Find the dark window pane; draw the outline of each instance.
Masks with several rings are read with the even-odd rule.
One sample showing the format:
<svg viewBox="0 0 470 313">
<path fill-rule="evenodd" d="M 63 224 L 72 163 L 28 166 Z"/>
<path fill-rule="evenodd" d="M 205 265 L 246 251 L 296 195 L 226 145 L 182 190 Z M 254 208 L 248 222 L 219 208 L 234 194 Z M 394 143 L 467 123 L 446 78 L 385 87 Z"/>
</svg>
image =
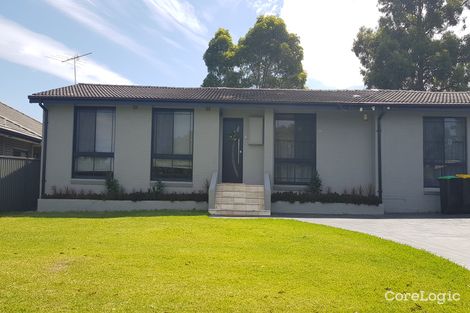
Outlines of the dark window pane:
<svg viewBox="0 0 470 313">
<path fill-rule="evenodd" d="M 115 112 L 114 109 L 78 108 L 76 111 L 76 121 L 75 138 L 76 142 L 74 154 L 73 167 L 73 177 L 87 177 L 92 178 L 97 177 L 102 178 L 113 172 L 113 165 Z"/>
<path fill-rule="evenodd" d="M 154 122 L 152 149 L 153 155 L 151 171 L 151 176 L 153 180 L 165 180 L 188 181 L 192 181 L 192 164 L 193 142 L 193 115 L 192 111 L 175 110 L 176 111 L 162 110 L 155 110 L 154 113 L 153 124 Z"/>
<path fill-rule="evenodd" d="M 296 138 L 295 154 L 297 159 L 313 159 L 314 155 L 314 146 L 315 130 L 314 119 L 312 115 L 299 115 L 296 120 L 296 130 L 295 134 Z"/>
<path fill-rule="evenodd" d="M 187 155 L 192 154 L 192 134 L 193 130 L 192 119 L 192 112 L 175 112 L 174 116 L 173 141 L 173 154 L 180 154 Z"/>
<path fill-rule="evenodd" d="M 114 152 L 114 142 L 113 138 L 114 134 L 114 111 L 108 110 L 98 110 L 96 113 L 96 133 L 95 152 Z"/>
<path fill-rule="evenodd" d="M 13 149 L 13 156 L 20 157 L 29 157 L 29 152 L 25 150 L 19 149 Z"/>
<path fill-rule="evenodd" d="M 444 147 L 445 151 L 445 156 L 446 164 L 453 163 L 460 163 L 464 161 L 465 155 L 465 147 L 466 149 L 465 140 L 465 123 L 461 120 L 453 118 L 446 118 L 444 123 L 445 135 Z"/>
<path fill-rule="evenodd" d="M 446 175 L 452 175 L 466 172 L 466 123 L 464 118 L 433 118 L 424 118 L 423 127 L 423 133 L 424 141 L 423 145 L 424 161 L 424 187 L 439 187 L 438 177 Z"/>
<path fill-rule="evenodd" d="M 456 165 L 448 166 L 448 165 L 444 167 L 444 175 L 452 175 L 466 173 L 466 166 L 462 165 Z"/>
<path fill-rule="evenodd" d="M 78 111 L 76 136 L 77 148 L 77 152 L 95 152 L 95 142 L 96 110 L 85 109 L 81 109 Z"/>
<path fill-rule="evenodd" d="M 113 158 L 109 157 L 95 157 L 94 160 L 94 171 L 101 172 L 108 172 L 112 171 L 113 165 Z"/>
<path fill-rule="evenodd" d="M 424 183 L 425 187 L 439 187 L 439 183 L 437 179 L 436 178 L 444 175 L 443 172 L 443 166 L 439 165 L 425 164 L 424 167 Z"/>
<path fill-rule="evenodd" d="M 309 184 L 312 178 L 313 166 L 310 164 L 286 163 L 284 162 L 281 163 L 277 162 L 275 166 L 275 175 L 276 183 L 283 184 Z"/>
<path fill-rule="evenodd" d="M 424 158 L 426 161 L 426 163 L 438 163 L 442 164 L 444 161 L 444 146 L 443 142 L 425 142 L 424 145 Z"/>
<path fill-rule="evenodd" d="M 295 120 L 275 120 L 275 138 L 276 142 L 275 147 L 275 157 L 282 158 L 294 158 L 295 156 L 294 144 L 295 136 Z"/>
<path fill-rule="evenodd" d="M 311 182 L 312 176 L 312 166 L 309 164 L 297 164 L 295 168 L 295 182 L 298 183 L 303 184 L 307 184 Z"/>
<path fill-rule="evenodd" d="M 316 135 L 314 114 L 278 114 L 275 118 L 275 183 L 282 184 L 307 184 L 311 181 L 313 169 L 315 168 L 315 141 Z"/>
<path fill-rule="evenodd" d="M 163 180 L 168 180 L 191 181 L 192 179 L 192 160 L 163 159 L 152 159 L 152 177 Z"/>
<path fill-rule="evenodd" d="M 92 157 L 77 157 L 75 161 L 75 171 L 82 172 L 92 172 L 94 167 L 94 158 Z"/>
<path fill-rule="evenodd" d="M 160 154 L 172 154 L 173 150 L 173 116 L 173 112 L 158 112 L 155 116 L 155 121 L 156 125 L 155 129 L 156 133 L 154 137 L 155 143 L 154 142 L 155 151 L 153 152 Z"/>
</svg>

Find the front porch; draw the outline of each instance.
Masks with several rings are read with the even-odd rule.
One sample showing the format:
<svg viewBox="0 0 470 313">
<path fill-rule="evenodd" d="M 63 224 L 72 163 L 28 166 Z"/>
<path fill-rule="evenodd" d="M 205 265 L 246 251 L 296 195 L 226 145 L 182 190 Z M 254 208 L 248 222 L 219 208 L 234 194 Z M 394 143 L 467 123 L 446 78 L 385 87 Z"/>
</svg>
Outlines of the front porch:
<svg viewBox="0 0 470 313">
<path fill-rule="evenodd" d="M 319 172 L 323 185 L 323 193 L 337 198 L 336 194 L 360 194 L 368 189 L 368 196 L 376 190 L 374 144 L 375 136 L 373 119 L 365 119 L 359 111 L 328 109 L 314 110 L 303 108 L 281 108 L 275 109 L 252 106 L 242 109 L 220 108 L 218 118 L 218 169 L 210 181 L 208 210 L 211 215 L 246 216 L 266 216 L 272 213 L 285 214 L 364 214 L 368 215 L 383 214 L 383 207 L 375 205 L 343 203 L 333 204 L 332 200 L 318 199 L 302 201 L 281 200 L 271 206 L 272 191 L 277 192 L 291 191 L 305 193 L 312 182 L 315 170 Z M 351 166 L 349 160 L 352 156 L 360 161 Z M 255 194 L 248 190 L 256 190 Z"/>
<path fill-rule="evenodd" d="M 248 109 L 220 109 L 219 120 L 219 154 L 218 171 L 213 174 L 210 184 L 209 195 L 209 214 L 221 216 L 270 216 L 271 188 L 271 179 L 274 167 L 273 161 L 274 143 L 273 133 L 274 113 L 272 109 L 252 107 Z"/>
</svg>

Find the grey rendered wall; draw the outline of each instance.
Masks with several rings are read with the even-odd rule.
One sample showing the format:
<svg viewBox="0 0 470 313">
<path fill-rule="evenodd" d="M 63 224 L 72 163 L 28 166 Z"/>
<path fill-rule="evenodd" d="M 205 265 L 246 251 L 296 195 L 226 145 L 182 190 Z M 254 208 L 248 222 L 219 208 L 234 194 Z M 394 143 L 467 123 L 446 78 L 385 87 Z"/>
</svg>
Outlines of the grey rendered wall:
<svg viewBox="0 0 470 313">
<path fill-rule="evenodd" d="M 346 189 L 349 193 L 352 188 L 358 189 L 360 186 L 364 190 L 375 183 L 374 174 L 374 118 L 369 112 L 367 121 L 363 119 L 363 113 L 356 111 L 317 111 L 317 169 L 322 180 L 324 190 L 329 187 L 332 191 L 341 193 Z"/>
<path fill-rule="evenodd" d="M 346 188 L 366 186 L 374 182 L 373 168 L 374 160 L 373 155 L 372 118 L 365 122 L 359 112 L 318 111 L 309 111 L 317 114 L 317 166 L 325 187 L 330 187 L 335 191 L 341 192 Z M 116 109 L 115 175 L 127 191 L 146 189 L 150 186 L 151 107 L 142 106 L 135 107 L 128 105 L 120 105 Z M 50 192 L 53 185 L 59 188 L 67 187 L 79 190 L 99 192 L 103 190 L 103 181 L 97 180 L 71 179 L 72 163 L 73 121 L 73 106 L 49 106 L 49 131 L 46 182 L 46 192 Z M 218 109 L 201 108 L 194 111 L 193 183 L 166 183 L 167 190 L 184 192 L 203 190 L 206 179 L 210 178 L 213 172 L 219 169 L 220 174 L 219 152 L 220 139 L 219 132 L 221 127 Z M 248 184 L 263 184 L 263 174 L 268 171 L 273 179 L 273 109 L 264 110 L 224 110 L 221 117 L 242 117 L 246 121 L 251 116 L 264 116 L 265 141 L 263 145 L 248 145 L 244 139 L 244 182 Z"/>
<path fill-rule="evenodd" d="M 147 106 L 118 105 L 116 109 L 115 149 L 114 172 L 115 176 L 127 191 L 138 190 L 145 190 L 151 186 L 150 174 L 151 130 L 152 108 Z M 51 193 L 52 188 L 62 189 L 66 187 L 79 191 L 85 191 L 100 192 L 104 190 L 104 181 L 89 179 L 72 179 L 71 174 L 72 169 L 73 121 L 73 106 L 67 105 L 54 105 L 49 107 L 49 117 L 46 174 L 46 193 Z M 193 182 L 185 183 L 164 182 L 168 191 L 173 192 L 186 192 L 203 190 L 206 179 L 210 179 L 212 173 L 218 169 L 219 109 L 194 109 L 194 140 L 193 163 Z"/>
<path fill-rule="evenodd" d="M 461 116 L 467 117 L 467 155 L 470 155 L 469 144 L 470 134 L 468 126 L 468 120 L 469 114 L 460 112 L 459 113 L 432 111 L 394 111 L 392 110 L 385 115 L 382 122 L 383 127 L 382 138 L 383 188 L 383 197 L 385 212 L 390 213 L 440 212 L 439 194 L 437 189 L 425 189 L 423 183 L 423 116 L 448 116 L 452 117 Z"/>
<path fill-rule="evenodd" d="M 346 189 L 349 193 L 353 187 L 357 190 L 360 186 L 365 191 L 371 185 L 375 185 L 374 128 L 374 116 L 368 111 L 368 119 L 364 121 L 363 114 L 358 110 L 350 111 L 328 110 L 287 110 L 278 110 L 274 113 L 315 113 L 317 125 L 316 163 L 317 169 L 322 180 L 324 192 L 328 189 L 332 191 L 341 193 Z M 274 190 L 287 190 L 305 188 L 303 187 L 281 186 L 275 185 Z"/>
<path fill-rule="evenodd" d="M 206 180 L 210 181 L 212 174 L 218 170 L 219 164 L 219 132 L 220 128 L 219 121 L 219 109 L 215 108 L 206 109 L 205 107 L 194 111 L 194 141 L 193 164 L 193 190 L 198 191 L 204 189 Z"/>
<path fill-rule="evenodd" d="M 264 113 L 264 169 L 264 173 L 267 173 L 269 175 L 271 186 L 273 183 L 274 176 L 273 170 L 274 172 L 274 110 L 267 108 Z"/>
<path fill-rule="evenodd" d="M 152 108 L 147 106 L 116 106 L 115 150 L 114 169 L 114 176 L 127 191 L 138 190 L 147 190 L 150 185 L 150 168 L 152 117 Z"/>
</svg>

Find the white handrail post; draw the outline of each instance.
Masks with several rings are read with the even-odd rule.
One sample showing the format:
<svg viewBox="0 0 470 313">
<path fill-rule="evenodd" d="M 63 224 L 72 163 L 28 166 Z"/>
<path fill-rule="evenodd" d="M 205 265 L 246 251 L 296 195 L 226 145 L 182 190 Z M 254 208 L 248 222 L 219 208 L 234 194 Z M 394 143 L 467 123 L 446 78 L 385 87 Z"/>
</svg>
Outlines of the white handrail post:
<svg viewBox="0 0 470 313">
<path fill-rule="evenodd" d="M 216 192 L 217 180 L 218 176 L 218 172 L 217 171 L 213 173 L 211 179 L 208 192 L 208 210 L 215 209 Z"/>
</svg>

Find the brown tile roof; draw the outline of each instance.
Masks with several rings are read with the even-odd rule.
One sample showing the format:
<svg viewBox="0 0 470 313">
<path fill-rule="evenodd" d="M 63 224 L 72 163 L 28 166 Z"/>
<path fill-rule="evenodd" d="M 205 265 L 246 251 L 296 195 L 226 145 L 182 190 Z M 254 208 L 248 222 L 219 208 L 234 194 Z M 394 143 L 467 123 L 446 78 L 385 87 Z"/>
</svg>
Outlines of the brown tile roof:
<svg viewBox="0 0 470 313">
<path fill-rule="evenodd" d="M 162 102 L 180 102 L 252 104 L 352 104 L 391 105 L 470 106 L 470 92 L 438 92 L 391 90 L 311 90 L 265 89 L 217 88 L 210 87 L 188 88 L 118 85 L 88 84 L 78 84 L 41 92 L 29 96 L 30 102 L 41 102 L 49 100 L 63 100 L 67 99 L 82 100 L 124 100 Z"/>
<path fill-rule="evenodd" d="M 1 102 L 0 103 L 0 128 L 5 130 L 36 139 L 42 139 L 42 124 L 38 121 L 11 107 Z"/>
</svg>

